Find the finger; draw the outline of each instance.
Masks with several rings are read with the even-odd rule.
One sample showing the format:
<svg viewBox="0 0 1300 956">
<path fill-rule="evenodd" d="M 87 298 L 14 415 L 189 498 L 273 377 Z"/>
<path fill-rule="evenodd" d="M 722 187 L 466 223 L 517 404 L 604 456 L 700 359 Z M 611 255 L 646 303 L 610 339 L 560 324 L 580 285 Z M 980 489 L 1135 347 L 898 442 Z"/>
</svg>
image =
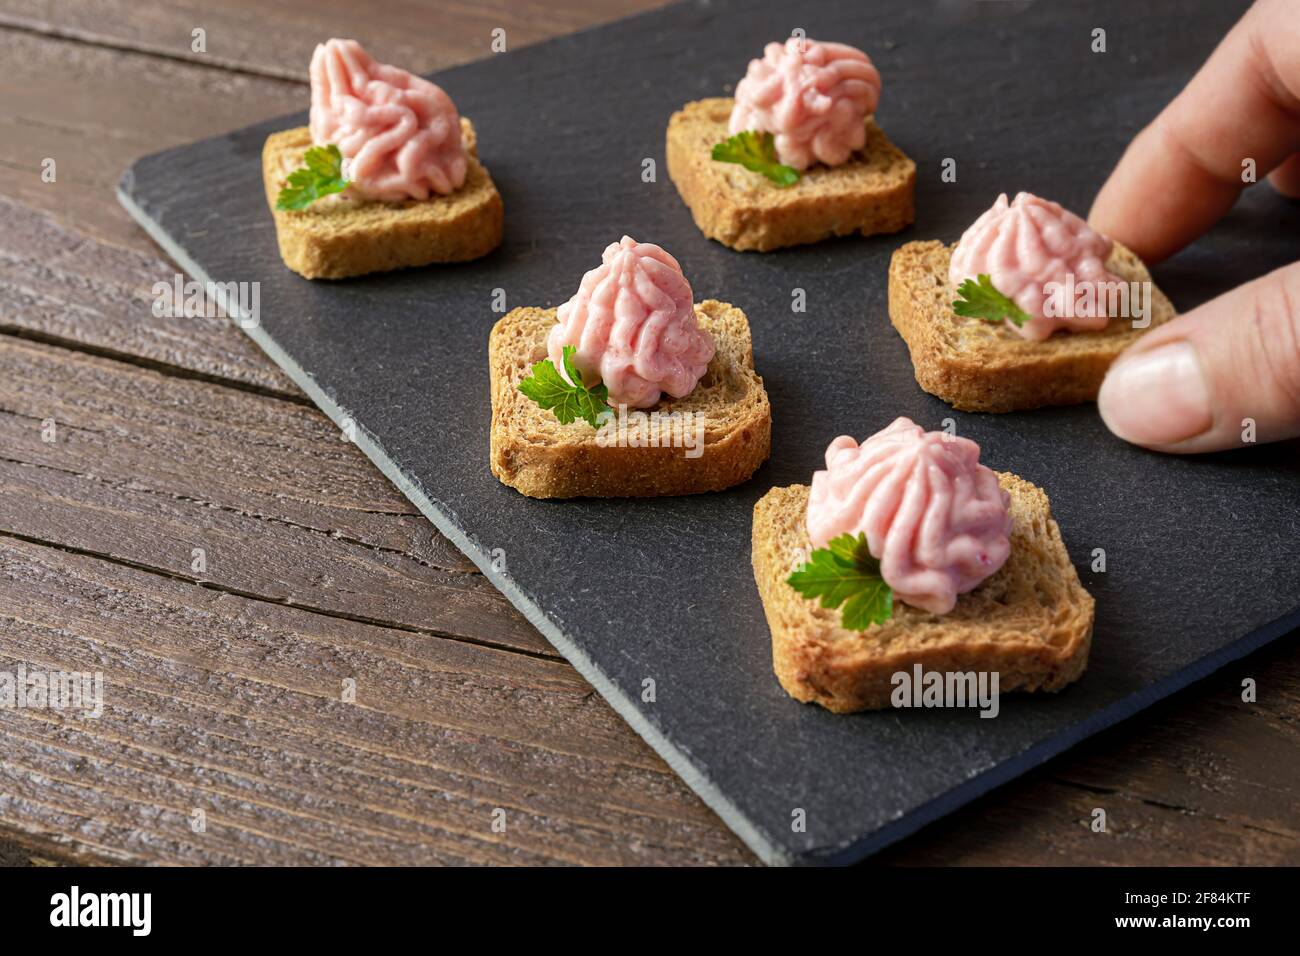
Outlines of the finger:
<svg viewBox="0 0 1300 956">
<path fill-rule="evenodd" d="M 1235 289 L 1147 334 L 1112 366 L 1097 398 L 1101 415 L 1109 429 L 1122 439 L 1157 450 L 1177 453 L 1213 451 L 1300 435 L 1300 263 L 1295 263 Z"/>
<path fill-rule="evenodd" d="M 1150 263 L 1172 254 L 1211 226 L 1232 206 L 1243 187 L 1243 161 L 1252 160 L 1257 174 L 1267 173 L 1300 149 L 1300 19 L 1286 6 L 1293 0 L 1261 0 L 1231 30 L 1198 73 L 1158 117 L 1133 140 L 1094 202 L 1088 219 L 1096 229 L 1128 246 Z"/>
<path fill-rule="evenodd" d="M 1294 154 L 1271 172 L 1268 177 L 1269 181 L 1280 194 L 1293 199 L 1300 199 L 1300 154 Z"/>
</svg>

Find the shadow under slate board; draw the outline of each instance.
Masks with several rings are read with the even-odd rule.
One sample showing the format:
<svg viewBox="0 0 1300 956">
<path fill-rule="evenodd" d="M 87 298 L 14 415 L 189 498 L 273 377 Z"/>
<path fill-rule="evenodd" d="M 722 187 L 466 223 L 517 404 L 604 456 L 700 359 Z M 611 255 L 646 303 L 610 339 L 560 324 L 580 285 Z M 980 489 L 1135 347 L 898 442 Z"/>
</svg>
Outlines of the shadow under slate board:
<svg viewBox="0 0 1300 956">
<path fill-rule="evenodd" d="M 1147 454 L 1111 438 L 1090 406 L 997 416 L 959 414 L 916 387 L 906 349 L 887 319 L 886 275 L 890 252 L 907 239 L 954 238 L 1003 191 L 1030 190 L 1083 211 L 1129 139 L 1183 86 L 1241 10 L 1230 3 L 1181 8 L 1179 31 L 1133 4 L 803 4 L 793 24 L 788 3 L 691 2 L 435 75 L 478 129 L 481 154 L 505 197 L 506 242 L 482 261 L 337 282 L 307 282 L 282 267 L 261 184 L 259 154 L 269 132 L 305 123 L 305 112 L 141 159 L 124 176 L 119 195 L 132 214 L 196 280 L 261 282 L 260 324 L 249 333 L 335 421 L 355 420 L 358 445 L 495 583 L 765 862 L 836 863 L 858 860 L 1300 623 L 1300 453 L 1294 443 L 1190 460 Z M 900 414 L 937 429 L 946 417 L 983 447 L 983 461 L 1047 488 L 1067 545 L 1098 605 L 1091 665 L 1081 681 L 1058 695 L 1008 695 L 996 720 L 968 711 L 913 710 L 837 716 L 787 698 L 771 673 L 769 636 L 749 564 L 751 506 L 770 486 L 807 482 L 834 435 L 869 436 Z M 487 351 L 494 289 L 504 289 L 509 305 L 555 306 L 569 297 L 608 243 L 625 234 L 662 244 L 680 260 L 698 299 L 716 297 L 744 308 L 753 328 L 755 360 L 774 405 L 773 457 L 749 483 L 722 494 L 646 500 L 532 501 L 499 484 L 488 471 L 489 397 Z M 663 141 L 669 113 L 691 99 L 728 93 L 751 57 L 795 27 L 868 50 L 885 77 L 880 124 L 918 164 L 917 223 L 902 235 L 847 239 L 768 254 L 736 253 L 701 237 L 664 172 Z M 1300 256 L 1298 207 L 1262 188 L 1251 191 L 1214 232 L 1156 271 L 1156 279 L 1182 309 Z M 940 180 L 943 158 L 957 160 L 957 183 Z M 1106 29 L 1107 52 L 1091 52 L 1093 28 Z M 793 289 L 806 290 L 807 313 L 791 312 Z M 645 157 L 656 159 L 658 182 L 641 181 Z M 1106 572 L 1091 571 L 1093 549 L 1106 551 Z M 644 680 L 655 680 L 655 701 L 642 701 Z M 492 567 L 492 550 L 504 549 L 505 569 Z"/>
</svg>

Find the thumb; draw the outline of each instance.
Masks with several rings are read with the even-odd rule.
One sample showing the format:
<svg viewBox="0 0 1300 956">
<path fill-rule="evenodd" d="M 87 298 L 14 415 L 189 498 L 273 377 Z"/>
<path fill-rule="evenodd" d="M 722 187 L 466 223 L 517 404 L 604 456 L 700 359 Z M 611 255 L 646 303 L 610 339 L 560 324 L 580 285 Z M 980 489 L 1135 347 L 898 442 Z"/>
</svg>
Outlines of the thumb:
<svg viewBox="0 0 1300 956">
<path fill-rule="evenodd" d="M 1099 412 L 1109 429 L 1122 439 L 1157 450 L 1176 453 L 1213 451 L 1242 446 L 1252 441 L 1268 442 L 1300 435 L 1300 263 L 1295 263 L 1237 288 L 1154 330 L 1120 356 L 1107 374 L 1098 397 Z"/>
</svg>

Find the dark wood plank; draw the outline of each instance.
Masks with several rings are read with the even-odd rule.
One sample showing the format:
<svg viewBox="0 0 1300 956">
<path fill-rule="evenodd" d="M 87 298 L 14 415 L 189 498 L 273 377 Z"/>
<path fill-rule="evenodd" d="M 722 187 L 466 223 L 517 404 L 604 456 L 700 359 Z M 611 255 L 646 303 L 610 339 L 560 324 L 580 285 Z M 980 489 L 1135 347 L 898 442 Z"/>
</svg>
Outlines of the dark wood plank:
<svg viewBox="0 0 1300 956">
<path fill-rule="evenodd" d="M 171 282 L 178 273 L 176 267 L 149 251 L 111 245 L 94 239 L 20 203 L 0 195 L 0 323 L 0 332 L 15 333 L 246 387 L 306 403 L 300 390 L 221 314 L 173 317 L 154 315 L 154 283 Z"/>
<path fill-rule="evenodd" d="M 341 536 L 351 535 L 372 546 L 410 552 L 446 570 L 471 570 L 474 565 L 419 518 L 415 507 L 385 480 L 307 401 L 244 336 L 220 319 L 154 317 L 147 289 L 156 276 L 168 277 L 170 266 L 155 257 L 95 240 L 0 196 L 7 229 L 0 233 L 0 331 L 52 341 L 73 349 L 88 349 L 182 378 L 197 376 L 275 396 L 282 396 L 303 407 L 295 409 L 220 392 L 203 393 L 229 398 L 210 419 L 248 414 L 282 436 L 290 455 L 237 462 L 223 458 L 222 447 L 242 458 L 247 450 L 239 418 L 228 420 L 227 441 L 209 448 L 202 456 L 222 477 L 210 488 L 221 494 L 217 506 L 278 518 Z M 44 456 L 29 462 L 74 469 L 93 459 L 102 461 L 112 443 L 70 448 L 60 442 L 31 444 L 40 435 L 24 425 L 11 433 L 12 448 L 28 447 Z M 180 496 L 191 487 L 191 476 L 172 468 L 168 490 Z M 44 364 L 49 374 L 60 380 L 67 376 L 56 358 L 63 352 L 38 350 L 25 354 L 57 357 Z M 10 405 L 40 415 L 41 389 L 26 386 L 29 406 Z M 139 380 L 165 389 L 165 381 L 147 376 Z M 303 472 L 306 461 L 314 461 L 315 474 Z M 17 387 L 24 376 L 19 371 L 8 384 Z M 183 440 L 168 455 L 185 454 Z M 57 402 L 61 390 L 50 383 L 50 393 Z M 127 462 L 122 473 L 133 476 L 135 466 Z M 180 401 L 201 413 L 203 405 Z"/>
<path fill-rule="evenodd" d="M 267 3 L 262 0 L 229 0 L 197 10 L 181 0 L 143 4 L 135 0 L 100 0 L 78 3 L 65 0 L 0 0 L 0 24 L 173 58 L 304 82 L 306 65 L 316 42 L 335 36 L 359 39 L 375 56 L 417 72 L 427 72 L 491 55 L 494 30 L 504 30 L 508 50 L 659 6 L 669 0 L 394 0 L 379 6 L 339 0 L 317 0 L 311 3 Z M 206 53 L 192 51 L 192 31 L 197 27 L 206 30 Z"/>
<path fill-rule="evenodd" d="M 308 104 L 305 85 L 243 74 L 0 28 L 0 61 L 12 66 L 0 78 L 0 193 L 34 208 L 59 214 L 94 236 L 144 250 L 151 245 L 113 198 L 117 181 L 130 160 L 165 147 L 227 131 L 256 120 L 303 108 Z M 40 173 L 44 158 L 56 160 L 56 182 L 43 182 Z"/>
<path fill-rule="evenodd" d="M 54 837 L 74 853 L 116 862 L 235 863 L 690 863 L 746 861 L 748 853 L 565 663 L 321 616 L 293 608 L 188 585 L 163 576 L 0 536 L 0 670 L 25 665 L 104 673 L 104 715 L 95 721 L 54 710 L 0 709 L 7 754 L 0 771 L 0 817 L 9 831 Z M 196 807 L 208 814 L 207 832 L 193 833 L 189 817 Z M 341 701 L 343 678 L 356 679 L 356 703 Z M 492 812 L 505 810 L 506 833 L 492 831 Z"/>
<path fill-rule="evenodd" d="M 29 848 L 14 840 L 0 838 L 0 867 L 8 868 L 37 866 L 44 862 Z"/>
<path fill-rule="evenodd" d="M 318 609 L 327 613 L 512 647 L 556 657 L 549 645 L 472 566 L 423 520 L 393 500 L 396 494 L 328 421 L 311 408 L 47 345 L 0 336 L 0 489 L 0 530 L 149 568 L 207 586 Z M 195 549 L 203 549 L 204 570 L 194 570 Z M 53 421 L 55 442 L 46 441 L 44 423 Z"/>
</svg>

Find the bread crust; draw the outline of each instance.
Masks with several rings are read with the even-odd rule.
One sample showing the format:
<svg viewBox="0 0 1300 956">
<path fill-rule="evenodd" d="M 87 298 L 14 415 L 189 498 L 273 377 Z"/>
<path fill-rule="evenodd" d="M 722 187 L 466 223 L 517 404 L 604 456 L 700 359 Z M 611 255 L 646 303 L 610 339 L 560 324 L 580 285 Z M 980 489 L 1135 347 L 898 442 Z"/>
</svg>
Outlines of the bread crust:
<svg viewBox="0 0 1300 956">
<path fill-rule="evenodd" d="M 718 349 L 705 374 L 691 394 L 679 399 L 666 399 L 645 412 L 691 412 L 705 416 L 703 453 L 689 458 L 682 447 L 624 447 L 598 443 L 595 428 L 581 420 L 565 425 L 518 391 L 518 382 L 529 374 L 534 363 L 546 358 L 546 337 L 556 321 L 556 309 L 517 308 L 497 322 L 489 337 L 489 353 L 492 407 L 489 451 L 491 470 L 500 481 L 532 498 L 639 497 L 691 494 L 726 489 L 747 480 L 770 454 L 771 408 L 761 379 L 754 370 L 749 326 L 743 311 L 725 303 L 709 299 L 694 305 L 700 327 L 711 334 Z"/>
<path fill-rule="evenodd" d="M 732 164 L 711 160 L 712 146 L 728 137 L 727 125 L 734 100 L 730 98 L 711 98 L 688 103 L 669 119 L 666 147 L 668 173 L 702 233 L 737 251 L 766 251 L 856 233 L 866 235 L 895 232 L 912 223 L 916 164 L 892 143 L 871 117 L 867 119 L 867 144 L 848 163 L 835 167 L 815 166 L 804 172 L 797 184 L 780 188 L 761 175 Z"/>
<path fill-rule="evenodd" d="M 486 255 L 500 244 L 503 233 L 503 202 L 489 174 L 477 158 L 475 130 L 468 119 L 460 119 L 468 160 L 466 182 L 451 195 L 394 203 L 327 197 L 302 210 L 279 210 L 274 207 L 289 170 L 301 164 L 302 154 L 313 144 L 307 126 L 269 135 L 263 150 L 264 190 L 275 222 L 280 254 L 287 267 L 308 279 L 336 279 L 429 264 L 467 261 Z"/>
<path fill-rule="evenodd" d="M 860 632 L 839 627 L 840 612 L 800 596 L 785 580 L 805 558 L 809 544 L 805 521 L 809 486 L 775 487 L 754 505 L 751 563 L 771 633 L 773 666 L 781 686 L 796 700 L 817 703 L 836 714 L 891 707 L 892 675 L 920 664 L 928 672 L 998 671 L 1000 691 L 1057 691 L 1080 677 L 1086 667 L 1093 627 L 1095 601 L 1082 587 L 1051 514 L 1046 494 L 1034 485 L 1009 473 L 998 473 L 1000 484 L 1011 494 L 1012 552 L 1003 568 L 973 590 L 960 596 L 952 613 L 936 615 L 896 602 L 893 619 Z"/>
<path fill-rule="evenodd" d="M 1107 371 L 1119 354 L 1146 332 L 1175 317 L 1174 307 L 1152 282 L 1151 325 L 1146 329 L 1134 329 L 1127 320 L 1112 319 L 1106 329 L 1096 332 L 1058 332 L 1044 341 L 1027 341 L 1004 324 L 992 324 L 981 319 L 957 316 L 950 307 L 957 294 L 949 282 L 948 269 L 953 247 L 936 240 L 906 243 L 893 253 L 888 274 L 889 316 L 909 348 L 917 383 L 927 392 L 964 411 L 1003 412 L 1094 401 Z M 1134 253 L 1116 242 L 1107 266 L 1112 272 L 1128 282 L 1151 282 L 1150 272 Z"/>
</svg>

